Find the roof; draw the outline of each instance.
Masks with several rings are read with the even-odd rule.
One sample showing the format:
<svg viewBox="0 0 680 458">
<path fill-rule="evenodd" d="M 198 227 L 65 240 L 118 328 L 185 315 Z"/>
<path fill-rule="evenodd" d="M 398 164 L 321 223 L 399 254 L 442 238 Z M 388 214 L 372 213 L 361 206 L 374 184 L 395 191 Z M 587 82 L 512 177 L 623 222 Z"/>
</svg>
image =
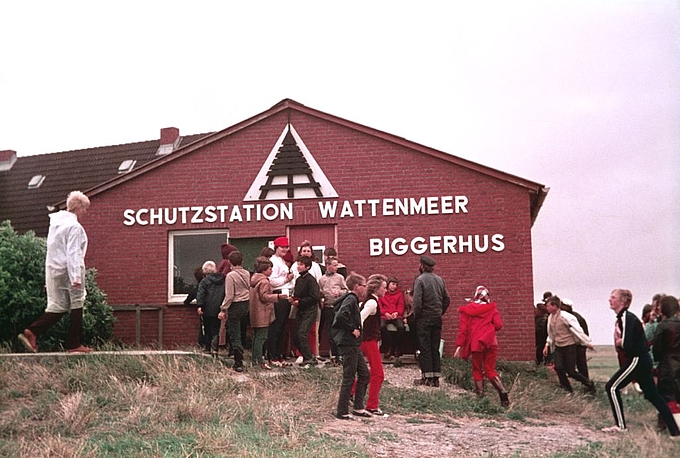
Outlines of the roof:
<svg viewBox="0 0 680 458">
<path fill-rule="evenodd" d="M 136 178 L 169 162 L 232 135 L 282 111 L 293 110 L 364 133 L 484 174 L 526 189 L 531 197 L 531 223 L 535 220 L 549 189 L 543 185 L 422 145 L 397 136 L 310 108 L 291 99 L 285 99 L 263 112 L 218 132 L 180 137 L 181 141 L 171 154 L 158 157 L 156 153 L 160 146 L 160 140 L 156 140 L 23 157 L 18 157 L 12 167 L 6 171 L 0 169 L 0 222 L 9 219 L 16 230 L 22 233 L 33 229 L 38 236 L 46 236 L 48 228 L 48 213 L 58 206 L 63 206 L 68 193 L 73 190 L 81 190 L 91 197 L 127 181 Z M 126 160 L 137 160 L 133 169 L 125 174 L 118 174 L 118 167 Z M 43 183 L 35 189 L 28 189 L 28 184 L 35 175 L 45 175 Z"/>
<path fill-rule="evenodd" d="M 306 106 L 290 99 L 284 99 L 269 109 L 223 130 L 207 135 L 199 140 L 180 148 L 171 155 L 159 158 L 142 166 L 123 176 L 119 176 L 88 191 L 87 195 L 92 196 L 105 191 L 124 182 L 135 178 L 178 158 L 225 138 L 279 113 L 288 110 L 293 110 L 367 134 L 420 152 L 460 166 L 524 188 L 528 191 L 531 197 L 531 221 L 533 225 L 550 188 L 541 184 L 464 159 L 373 128 L 368 127 Z"/>
<path fill-rule="evenodd" d="M 14 229 L 21 233 L 32 230 L 39 236 L 46 236 L 49 224 L 48 215 L 58 203 L 64 201 L 69 192 L 76 190 L 86 191 L 119 176 L 118 169 L 122 162 L 128 160 L 137 161 L 133 170 L 155 159 L 156 153 L 160 146 L 160 139 L 112 146 L 108 146 L 22 157 L 18 157 L 10 169 L 0 171 L 0 221 L 10 220 Z M 43 175 L 45 179 L 40 186 L 34 189 L 28 189 L 28 184 L 35 175 Z M 199 134 L 181 137 L 180 144 L 185 145 L 209 134 Z"/>
</svg>

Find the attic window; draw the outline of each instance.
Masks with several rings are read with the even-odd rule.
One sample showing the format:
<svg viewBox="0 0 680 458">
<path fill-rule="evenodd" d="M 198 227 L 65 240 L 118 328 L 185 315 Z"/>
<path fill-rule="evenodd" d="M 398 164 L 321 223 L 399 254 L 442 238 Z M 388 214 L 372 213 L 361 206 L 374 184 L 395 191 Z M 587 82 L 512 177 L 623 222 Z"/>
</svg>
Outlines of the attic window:
<svg viewBox="0 0 680 458">
<path fill-rule="evenodd" d="M 34 189 L 39 188 L 42 184 L 46 176 L 42 175 L 36 175 L 31 178 L 31 179 L 28 184 L 28 189 Z"/>
<path fill-rule="evenodd" d="M 118 174 L 122 174 L 130 172 L 134 167 L 137 161 L 136 160 L 132 160 L 128 159 L 130 160 L 125 160 L 119 165 L 118 170 Z"/>
</svg>

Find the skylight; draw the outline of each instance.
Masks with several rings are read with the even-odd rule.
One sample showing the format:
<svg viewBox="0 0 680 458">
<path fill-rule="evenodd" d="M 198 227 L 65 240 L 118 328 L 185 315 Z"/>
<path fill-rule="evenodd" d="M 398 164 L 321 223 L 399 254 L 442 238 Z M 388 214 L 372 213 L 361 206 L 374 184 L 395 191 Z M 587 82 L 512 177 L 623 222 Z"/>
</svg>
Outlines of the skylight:
<svg viewBox="0 0 680 458">
<path fill-rule="evenodd" d="M 137 161 L 136 160 L 132 160 L 128 159 L 130 160 L 125 160 L 119 165 L 118 169 L 118 173 L 121 174 L 127 173 L 131 171 L 134 167 Z"/>
<path fill-rule="evenodd" d="M 39 188 L 42 184 L 46 176 L 42 175 L 36 175 L 31 178 L 31 179 L 28 184 L 28 189 L 34 189 Z"/>
</svg>

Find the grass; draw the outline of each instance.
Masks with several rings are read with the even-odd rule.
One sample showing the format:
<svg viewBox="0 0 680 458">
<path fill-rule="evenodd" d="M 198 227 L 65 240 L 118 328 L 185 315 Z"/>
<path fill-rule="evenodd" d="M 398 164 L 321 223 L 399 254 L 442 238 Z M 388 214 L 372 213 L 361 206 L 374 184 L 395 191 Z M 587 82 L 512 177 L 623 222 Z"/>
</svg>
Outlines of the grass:
<svg viewBox="0 0 680 458">
<path fill-rule="evenodd" d="M 82 358 L 0 359 L 0 456 L 111 457 L 370 457 L 367 445 L 393 441 L 395 437 L 388 431 L 363 432 L 365 441 L 340 441 L 323 432 L 321 425 L 334 409 L 341 375 L 340 369 L 311 369 L 307 371 L 288 371 L 273 377 L 268 373 L 251 371 L 247 381 L 238 381 L 225 365 L 204 357 L 137 356 L 93 354 Z M 582 395 L 568 397 L 558 389 L 551 373 L 544 368 L 536 370 L 523 364 L 501 363 L 499 367 L 513 401 L 511 410 L 502 409 L 495 398 L 477 399 L 474 395 L 448 396 L 444 390 L 416 390 L 384 385 L 380 398 L 394 414 L 404 414 L 407 423 L 417 425 L 434 422 L 450 424 L 452 417 L 474 416 L 483 419 L 485 426 L 503 429 L 502 421 L 510 420 L 537 425 L 551 423 L 547 412 L 567 416 L 576 422 L 597 428 L 611 424 L 608 402 L 601 392 L 594 398 Z M 650 429 L 642 429 L 644 424 L 656 424 L 655 411 L 639 396 L 626 396 L 625 401 L 631 426 L 646 433 L 640 437 L 628 435 L 605 445 L 597 444 L 554 457 L 595 456 L 599 457 L 672 456 L 680 452 L 672 443 Z M 446 359 L 443 369 L 446 379 L 468 389 L 472 387 L 467 362 Z M 602 352 L 602 366 L 595 370 L 612 373 L 615 368 Z M 647 448 L 650 444 L 655 447 L 651 454 Z"/>
</svg>

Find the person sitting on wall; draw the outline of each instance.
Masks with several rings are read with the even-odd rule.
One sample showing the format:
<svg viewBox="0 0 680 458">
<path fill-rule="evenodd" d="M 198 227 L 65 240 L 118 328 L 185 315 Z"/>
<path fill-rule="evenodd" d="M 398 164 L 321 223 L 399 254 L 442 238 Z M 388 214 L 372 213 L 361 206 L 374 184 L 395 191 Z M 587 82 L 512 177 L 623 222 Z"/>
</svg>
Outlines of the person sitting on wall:
<svg viewBox="0 0 680 458">
<path fill-rule="evenodd" d="M 406 290 L 404 297 L 405 301 L 404 316 L 405 321 L 409 328 L 409 334 L 411 338 L 411 343 L 413 347 L 414 355 L 415 359 L 418 360 L 420 353 L 419 342 L 417 334 L 417 328 L 415 315 L 413 313 L 413 289 L 410 288 Z"/>
<path fill-rule="evenodd" d="M 386 356 L 387 360 L 393 356 L 400 357 L 402 353 L 401 347 L 405 334 L 405 319 L 404 317 L 405 303 L 404 295 L 399 288 L 399 280 L 393 276 L 387 279 L 387 290 L 383 296 L 379 298 L 379 302 L 381 314 L 381 334 L 384 338 L 383 340 L 386 344 Z M 396 339 L 390 336 L 391 333 L 387 331 L 387 326 L 391 324 L 396 328 Z"/>
<path fill-rule="evenodd" d="M 217 271 L 216 264 L 212 261 L 206 261 L 202 267 L 204 277 L 199 284 L 197 295 L 197 314 L 203 318 L 205 332 L 209 350 L 215 358 L 218 354 L 218 344 L 220 324 L 220 318 L 218 317 L 225 292 L 224 286 L 225 278 L 223 274 Z"/>
<path fill-rule="evenodd" d="M 221 308 L 219 315 L 220 319 L 227 319 L 227 326 L 231 344 L 234 355 L 234 370 L 237 372 L 243 372 L 243 358 L 244 350 L 241 333 L 243 322 L 248 319 L 249 309 L 250 281 L 250 272 L 242 267 L 243 257 L 239 251 L 234 251 L 229 254 L 229 261 L 231 265 L 231 270 L 227 275 L 224 284 L 224 289 L 225 293 Z"/>
</svg>

